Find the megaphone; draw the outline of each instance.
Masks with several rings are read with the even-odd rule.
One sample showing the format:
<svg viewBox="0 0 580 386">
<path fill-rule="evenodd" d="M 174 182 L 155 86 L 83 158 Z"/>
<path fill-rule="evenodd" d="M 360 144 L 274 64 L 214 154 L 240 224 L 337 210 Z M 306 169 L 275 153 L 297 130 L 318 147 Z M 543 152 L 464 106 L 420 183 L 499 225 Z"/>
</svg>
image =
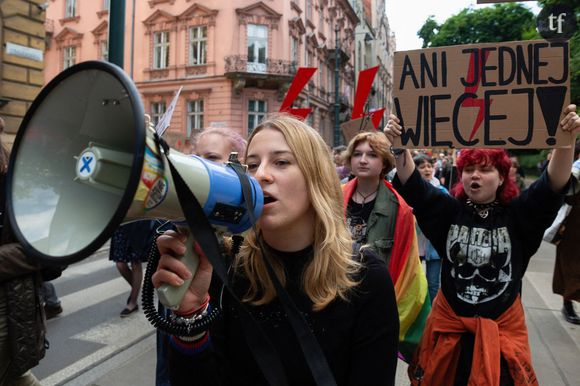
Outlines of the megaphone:
<svg viewBox="0 0 580 386">
<path fill-rule="evenodd" d="M 135 85 L 118 66 L 105 62 L 89 61 L 71 67 L 61 73 L 45 86 L 26 114 L 15 139 L 6 180 L 6 196 L 7 212 L 15 235 L 29 256 L 47 264 L 67 265 L 88 257 L 104 244 L 121 224 L 138 220 L 159 218 L 185 224 L 168 165 L 170 160 L 202 207 L 211 225 L 239 234 L 252 226 L 238 176 L 231 168 L 172 150 L 166 152 L 155 138 L 155 131 L 146 122 L 143 106 Z M 179 289 L 167 286 L 157 293 L 166 306 L 176 308 L 188 286 L 188 281 Z M 257 181 L 250 177 L 256 219 L 260 215 L 263 204 L 263 194 Z M 185 262 L 194 273 L 198 263 L 195 258 L 185 258 Z M 188 254 L 192 254 L 192 244 L 188 242 Z"/>
</svg>

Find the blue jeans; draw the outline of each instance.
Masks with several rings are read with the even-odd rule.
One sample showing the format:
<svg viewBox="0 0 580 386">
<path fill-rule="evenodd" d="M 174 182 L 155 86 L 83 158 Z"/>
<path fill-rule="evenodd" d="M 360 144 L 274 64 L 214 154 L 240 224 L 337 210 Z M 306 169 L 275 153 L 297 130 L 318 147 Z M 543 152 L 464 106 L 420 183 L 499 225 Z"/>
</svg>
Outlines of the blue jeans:
<svg viewBox="0 0 580 386">
<path fill-rule="evenodd" d="M 441 261 L 440 259 L 430 260 L 426 261 L 426 274 L 428 285 L 428 289 L 430 297 L 432 303 L 439 289 L 440 285 L 440 281 Z"/>
<path fill-rule="evenodd" d="M 45 303 L 49 307 L 58 307 L 61 303 L 58 297 L 53 283 L 45 281 L 42 284 L 40 291 L 41 293 L 41 297 Z"/>
</svg>

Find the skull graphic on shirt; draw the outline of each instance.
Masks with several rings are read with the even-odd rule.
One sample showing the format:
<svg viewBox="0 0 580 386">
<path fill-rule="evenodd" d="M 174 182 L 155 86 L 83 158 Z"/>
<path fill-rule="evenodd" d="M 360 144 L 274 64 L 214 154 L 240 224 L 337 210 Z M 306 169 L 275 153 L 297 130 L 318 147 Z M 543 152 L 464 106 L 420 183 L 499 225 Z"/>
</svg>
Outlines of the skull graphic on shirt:
<svg viewBox="0 0 580 386">
<path fill-rule="evenodd" d="M 452 263 L 451 275 L 454 280 L 458 298 L 470 304 L 476 304 L 486 302 L 497 298 L 506 290 L 512 278 L 511 245 L 509 234 L 507 228 L 486 229 L 453 224 L 450 228 L 447 239 L 447 259 Z"/>
</svg>

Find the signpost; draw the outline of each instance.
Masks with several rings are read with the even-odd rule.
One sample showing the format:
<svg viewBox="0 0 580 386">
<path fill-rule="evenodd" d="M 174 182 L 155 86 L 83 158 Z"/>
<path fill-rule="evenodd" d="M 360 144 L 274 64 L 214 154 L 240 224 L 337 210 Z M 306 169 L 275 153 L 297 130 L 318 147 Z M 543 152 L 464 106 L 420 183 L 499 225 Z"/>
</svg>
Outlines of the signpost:
<svg viewBox="0 0 580 386">
<path fill-rule="evenodd" d="M 545 148 L 570 146 L 572 140 L 571 136 L 557 129 L 563 107 L 569 104 L 570 96 L 569 61 L 569 46 L 567 41 L 550 41 L 541 40 L 456 46 L 399 52 L 395 52 L 394 77 L 394 102 L 396 115 L 402 120 L 403 132 L 394 145 L 410 148 L 457 147 Z"/>
</svg>

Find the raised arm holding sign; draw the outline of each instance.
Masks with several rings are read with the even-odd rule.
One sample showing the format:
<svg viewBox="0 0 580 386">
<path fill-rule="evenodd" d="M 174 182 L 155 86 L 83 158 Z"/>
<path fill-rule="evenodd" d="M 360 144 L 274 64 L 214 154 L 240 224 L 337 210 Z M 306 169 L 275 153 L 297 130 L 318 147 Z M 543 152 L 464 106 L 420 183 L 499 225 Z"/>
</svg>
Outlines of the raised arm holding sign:
<svg viewBox="0 0 580 386">
<path fill-rule="evenodd" d="M 392 185 L 412 207 L 420 227 L 442 258 L 441 289 L 435 300 L 415 357 L 408 368 L 412 385 L 469 384 L 475 383 L 490 384 L 539 385 L 533 368 L 523 309 L 519 295 L 522 279 L 531 257 L 538 249 L 545 229 L 551 224 L 562 202 L 562 193 L 569 180 L 573 153 L 571 141 L 580 131 L 580 121 L 574 104 L 561 109 L 569 94 L 567 56 L 567 43 L 527 42 L 509 44 L 460 47 L 453 53 L 447 48 L 398 54 L 398 94 L 395 99 L 396 115 L 391 114 L 384 131 L 391 143 L 408 147 L 443 145 L 465 147 L 456 162 L 460 181 L 452 190 L 453 197 L 443 194 L 422 179 L 416 170 L 408 149 L 401 150 L 396 157 L 397 174 Z M 505 150 L 489 148 L 522 147 L 555 147 L 547 172 L 520 195 L 509 175 L 511 163 Z M 451 357 L 460 358 L 455 361 L 446 360 Z M 467 68 L 462 74 L 457 68 Z M 471 367 L 457 364 L 472 363 Z"/>
</svg>

